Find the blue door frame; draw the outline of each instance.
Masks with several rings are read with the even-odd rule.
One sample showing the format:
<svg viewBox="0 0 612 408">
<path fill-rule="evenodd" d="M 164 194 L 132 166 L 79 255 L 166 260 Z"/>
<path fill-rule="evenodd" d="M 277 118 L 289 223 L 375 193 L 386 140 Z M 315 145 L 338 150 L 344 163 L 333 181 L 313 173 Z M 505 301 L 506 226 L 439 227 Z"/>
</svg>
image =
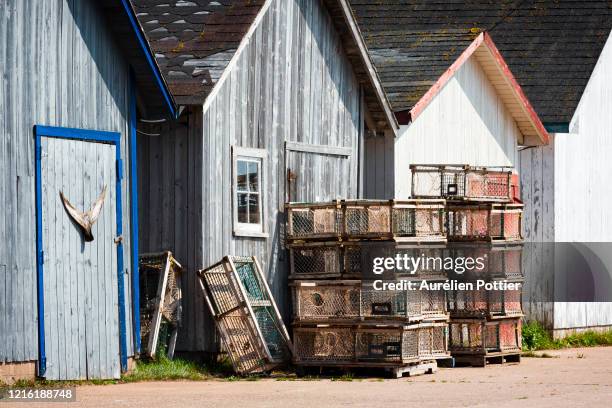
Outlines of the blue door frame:
<svg viewBox="0 0 612 408">
<path fill-rule="evenodd" d="M 44 377 L 46 370 L 45 334 L 44 319 L 44 263 L 42 217 L 42 185 L 41 162 L 41 138 L 46 137 L 78 140 L 111 144 L 115 145 L 117 167 L 116 172 L 116 236 L 122 236 L 122 199 L 121 182 L 123 174 L 120 145 L 122 136 L 116 132 L 111 132 L 35 125 L 34 129 L 35 137 L 35 166 L 36 192 L 37 274 L 38 322 L 38 376 Z M 124 270 L 123 247 L 121 241 L 116 244 L 117 252 L 117 263 L 119 314 L 120 356 L 121 369 L 123 372 L 127 371 L 127 349 L 125 303 L 124 280 Z"/>
</svg>

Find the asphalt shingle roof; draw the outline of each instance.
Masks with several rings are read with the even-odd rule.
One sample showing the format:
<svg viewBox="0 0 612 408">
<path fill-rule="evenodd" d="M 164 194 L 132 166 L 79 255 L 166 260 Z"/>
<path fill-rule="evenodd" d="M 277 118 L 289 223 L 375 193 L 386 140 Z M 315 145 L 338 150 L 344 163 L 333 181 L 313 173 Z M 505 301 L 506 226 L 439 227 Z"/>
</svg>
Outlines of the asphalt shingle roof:
<svg viewBox="0 0 612 408">
<path fill-rule="evenodd" d="M 132 0 L 137 16 L 166 81 L 177 103 L 182 104 L 202 104 L 235 53 L 241 41 L 263 5 L 263 0 Z"/>
<path fill-rule="evenodd" d="M 480 32 L 487 30 L 543 122 L 548 123 L 565 123 L 570 121 L 612 27 L 612 0 L 349 0 L 394 112 L 410 109 Z"/>
</svg>

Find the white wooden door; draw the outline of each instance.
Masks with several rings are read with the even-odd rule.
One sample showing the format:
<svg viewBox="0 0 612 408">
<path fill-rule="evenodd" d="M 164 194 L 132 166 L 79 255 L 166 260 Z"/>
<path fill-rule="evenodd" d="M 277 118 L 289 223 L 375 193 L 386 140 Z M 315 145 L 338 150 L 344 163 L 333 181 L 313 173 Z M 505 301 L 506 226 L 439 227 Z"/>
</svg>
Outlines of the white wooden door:
<svg viewBox="0 0 612 408">
<path fill-rule="evenodd" d="M 117 273 L 117 253 L 114 241 L 116 230 L 116 158 L 114 145 L 87 141 L 42 137 L 41 144 L 42 228 L 44 259 L 44 322 L 47 363 L 46 378 L 56 380 L 120 378 L 120 364 Z M 85 241 L 81 228 L 68 214 L 60 197 L 60 192 L 80 211 L 87 211 L 98 197 L 106 185 L 106 194 L 100 214 L 92 229 L 93 241 Z"/>
</svg>

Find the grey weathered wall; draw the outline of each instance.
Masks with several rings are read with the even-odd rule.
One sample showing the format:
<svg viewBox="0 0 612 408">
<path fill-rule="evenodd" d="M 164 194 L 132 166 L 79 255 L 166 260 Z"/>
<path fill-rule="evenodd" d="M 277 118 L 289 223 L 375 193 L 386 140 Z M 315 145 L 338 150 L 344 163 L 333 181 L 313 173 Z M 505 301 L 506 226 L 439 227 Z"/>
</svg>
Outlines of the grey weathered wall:
<svg viewBox="0 0 612 408">
<path fill-rule="evenodd" d="M 523 303 L 523 307 L 527 320 L 537 320 L 548 328 L 553 328 L 554 306 L 552 302 L 543 302 L 544 299 L 551 299 L 554 292 L 554 261 L 555 219 L 554 197 L 556 186 L 554 180 L 554 153 L 556 138 L 553 134 L 549 145 L 541 147 L 529 148 L 519 151 L 520 163 L 519 169 L 521 190 L 521 197 L 524 203 L 523 222 L 523 234 L 526 242 L 523 253 L 523 266 L 525 277 L 525 284 L 524 289 L 527 294 Z"/>
<path fill-rule="evenodd" d="M 122 132 L 122 149 L 125 170 L 129 169 L 126 123 L 128 100 L 128 67 L 117 50 L 106 24 L 91 1 L 77 0 L 1 0 L 0 6 L 0 125 L 0 280 L 0 362 L 35 360 L 37 356 L 37 336 L 35 228 L 34 147 L 33 125 L 39 124 Z M 125 171 L 123 183 L 124 258 L 126 270 L 130 271 L 129 172 Z M 131 272 L 126 277 L 126 300 L 131 300 L 130 287 Z M 128 317 L 128 348 L 132 353 L 131 321 Z M 128 306 L 127 317 L 131 316 L 130 302 L 126 302 Z"/>
<path fill-rule="evenodd" d="M 183 302 L 184 311 L 203 307 L 195 272 L 202 266 L 202 203 L 202 136 L 201 107 L 191 107 L 184 112 L 178 122 L 171 122 L 146 128 L 146 132 L 161 135 L 157 136 L 138 135 L 139 230 L 139 253 L 156 252 L 169 249 L 184 268 L 182 286 L 184 291 Z M 183 349 L 187 334 L 195 331 L 196 321 L 187 315 L 183 322 L 177 345 L 179 349 Z"/>
<path fill-rule="evenodd" d="M 285 192 L 285 141 L 351 148 L 351 171 L 340 180 L 302 177 L 300 183 L 308 183 L 312 186 L 323 183 L 342 183 L 349 186 L 348 194 L 354 196 L 357 191 L 357 157 L 360 114 L 360 91 L 351 66 L 345 55 L 328 13 L 320 1 L 304 0 L 274 0 L 234 65 L 225 81 L 221 83 L 218 93 L 205 104 L 203 114 L 203 145 L 204 149 L 202 181 L 203 212 L 202 229 L 202 265 L 208 265 L 219 260 L 224 254 L 257 255 L 261 261 L 272 291 L 281 309 L 287 311 L 289 301 L 285 263 L 285 254 L 281 246 Z M 268 179 L 265 183 L 267 207 L 265 219 L 268 238 L 235 237 L 232 232 L 231 145 L 266 149 L 268 153 L 267 169 Z M 202 316 L 206 316 L 201 300 L 196 300 L 185 315 L 188 321 L 194 319 L 197 323 L 188 334 L 188 347 L 198 350 L 210 349 L 213 339 L 210 320 L 203 324 Z M 202 296 L 197 292 L 188 296 Z"/>
</svg>

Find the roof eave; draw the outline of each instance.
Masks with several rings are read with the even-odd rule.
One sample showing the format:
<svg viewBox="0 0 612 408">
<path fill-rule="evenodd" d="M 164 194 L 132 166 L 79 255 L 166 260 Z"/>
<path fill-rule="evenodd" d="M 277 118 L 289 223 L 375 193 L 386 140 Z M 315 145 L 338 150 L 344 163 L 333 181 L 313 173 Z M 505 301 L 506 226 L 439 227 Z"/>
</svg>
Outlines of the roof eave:
<svg viewBox="0 0 612 408">
<path fill-rule="evenodd" d="M 129 0 L 121 0 L 122 7 L 126 13 L 134 34 L 142 51 L 160 92 L 165 102 L 171 116 L 174 118 L 178 117 L 179 113 L 180 112 L 157 63 L 148 42 L 145 37 L 144 32 L 138 21 L 134 10 Z"/>
<path fill-rule="evenodd" d="M 346 0 L 337 0 L 342 10 L 345 21 L 357 46 L 362 61 L 366 69 L 370 83 L 375 92 L 379 104 L 384 113 L 388 126 L 393 131 L 394 136 L 398 136 L 399 124 L 394 114 L 376 70 L 371 60 L 368 50 L 350 6 Z"/>
</svg>

